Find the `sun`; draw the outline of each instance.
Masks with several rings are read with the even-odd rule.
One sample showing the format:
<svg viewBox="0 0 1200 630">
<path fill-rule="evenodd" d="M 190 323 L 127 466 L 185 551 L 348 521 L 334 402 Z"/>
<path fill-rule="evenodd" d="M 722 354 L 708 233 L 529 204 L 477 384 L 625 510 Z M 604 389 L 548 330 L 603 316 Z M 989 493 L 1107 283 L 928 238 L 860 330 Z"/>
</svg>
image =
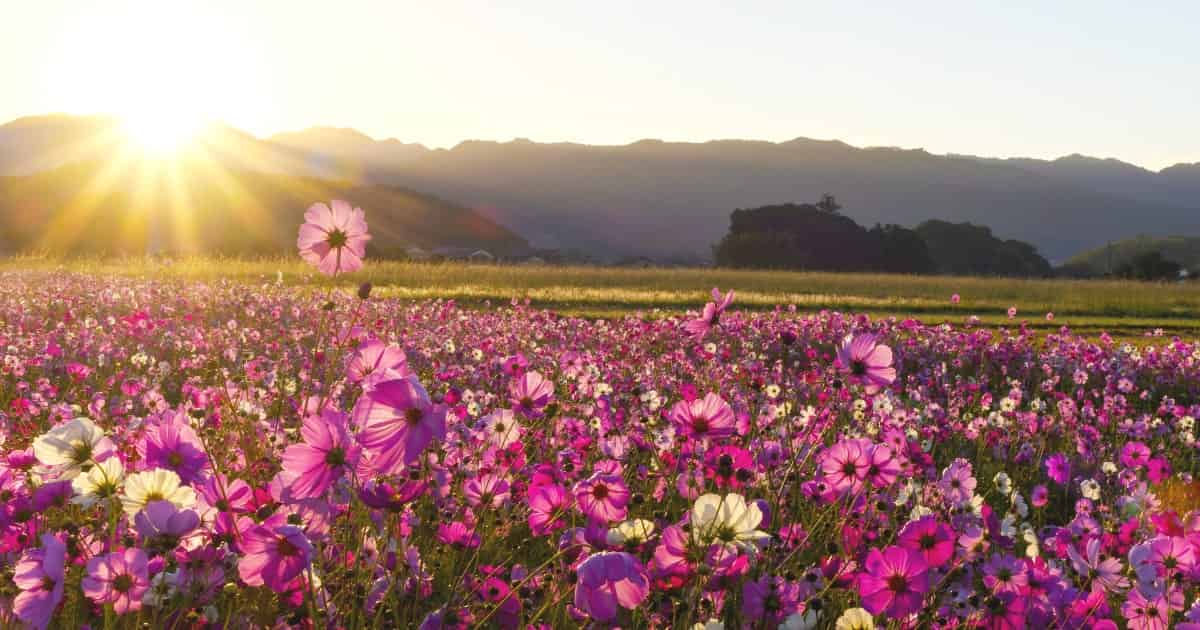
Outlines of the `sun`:
<svg viewBox="0 0 1200 630">
<path fill-rule="evenodd" d="M 205 125 L 205 121 L 199 116 L 167 111 L 160 112 L 146 111 L 121 114 L 121 128 L 124 135 L 135 147 L 151 157 L 161 157 L 177 154 L 192 144 Z"/>
<path fill-rule="evenodd" d="M 239 25 L 215 13 L 200 0 L 152 1 L 96 5 L 95 12 L 80 11 L 78 22 L 63 29 L 63 37 L 53 45 L 46 75 L 60 111 L 109 115 L 118 119 L 130 149 L 155 158 L 172 156 L 188 149 L 209 124 L 216 122 L 255 124 L 271 109 L 271 101 L 264 96 L 269 74 L 262 71 L 262 54 L 251 34 L 238 31 Z"/>
</svg>

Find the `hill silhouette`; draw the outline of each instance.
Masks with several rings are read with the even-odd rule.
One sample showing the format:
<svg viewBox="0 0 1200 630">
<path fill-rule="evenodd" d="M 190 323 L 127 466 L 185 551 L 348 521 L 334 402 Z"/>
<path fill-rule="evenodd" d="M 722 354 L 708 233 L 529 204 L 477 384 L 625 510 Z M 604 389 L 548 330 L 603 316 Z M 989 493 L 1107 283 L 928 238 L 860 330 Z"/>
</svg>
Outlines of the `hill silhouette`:
<svg viewBox="0 0 1200 630">
<path fill-rule="evenodd" d="M 31 175 L 0 177 L 0 234 L 4 235 L 2 246 L 10 250 L 38 250 L 64 253 L 139 254 L 151 252 L 255 254 L 294 252 L 297 227 L 311 202 L 340 198 L 367 209 L 373 238 L 368 251 L 392 256 L 413 245 L 425 247 L 452 246 L 483 248 L 501 255 L 522 254 L 529 248 L 525 240 L 470 209 L 402 188 L 232 169 L 200 164 L 189 164 L 186 177 L 177 177 L 152 165 L 133 165 L 116 176 L 108 164 L 90 160 Z"/>
<path fill-rule="evenodd" d="M 963 156 L 938 156 L 919 150 L 853 147 L 842 142 L 799 139 L 780 143 L 734 140 L 688 143 L 647 140 L 621 146 L 594 146 L 565 143 L 467 141 L 447 150 L 409 150 L 388 163 L 364 158 L 352 167 L 346 161 L 356 152 L 341 144 L 323 150 L 320 142 L 301 143 L 292 134 L 290 147 L 339 157 L 346 173 L 371 180 L 399 183 L 467 203 L 521 233 L 536 244 L 552 247 L 575 247 L 611 257 L 620 255 L 708 257 L 709 247 L 721 237 L 730 210 L 814 198 L 825 192 L 836 192 L 848 216 L 863 225 L 878 223 L 913 226 L 929 217 L 989 226 L 999 238 L 1029 241 L 1052 258 L 1060 260 L 1099 243 L 1128 236 L 1131 223 L 1157 234 L 1200 232 L 1200 166 L 1182 165 L 1159 172 L 1103 162 L 1093 169 L 1088 158 L 1055 161 L 986 159 Z"/>
<path fill-rule="evenodd" d="M 1185 270 L 1200 271 L 1200 237 L 1173 236 L 1165 237 L 1155 237 L 1140 235 L 1135 237 L 1118 241 L 1082 252 L 1068 260 L 1063 266 L 1063 272 L 1079 276 L 1098 276 L 1118 272 L 1122 267 L 1131 263 L 1140 256 L 1154 252 L 1161 254 L 1164 259 L 1179 263 Z"/>
</svg>

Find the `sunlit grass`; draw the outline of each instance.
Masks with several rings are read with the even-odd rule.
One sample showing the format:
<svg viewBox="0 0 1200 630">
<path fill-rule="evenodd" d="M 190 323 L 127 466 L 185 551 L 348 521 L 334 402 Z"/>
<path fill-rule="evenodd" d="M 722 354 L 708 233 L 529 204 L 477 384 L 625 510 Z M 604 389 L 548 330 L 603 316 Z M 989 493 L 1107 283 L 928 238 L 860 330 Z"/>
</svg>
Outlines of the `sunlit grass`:
<svg viewBox="0 0 1200 630">
<path fill-rule="evenodd" d="M 22 257 L 0 261 L 0 270 L 49 270 L 209 281 L 224 279 L 252 282 L 276 282 L 281 273 L 284 284 L 323 288 L 333 284 L 352 288 L 365 281 L 375 284 L 376 295 L 412 299 L 453 299 L 465 305 L 497 304 L 519 299 L 566 314 L 605 317 L 641 311 L 648 316 L 669 316 L 704 305 L 712 286 L 736 289 L 738 308 L 762 310 L 791 305 L 804 312 L 825 309 L 870 313 L 875 316 L 915 317 L 927 323 L 961 323 L 976 315 L 985 326 L 1014 326 L 1025 320 L 1033 327 L 1050 330 L 1066 325 L 1079 332 L 1109 332 L 1122 336 L 1137 336 L 1160 327 L 1166 335 L 1196 336 L 1200 331 L 1200 283 L 1166 284 L 1121 281 L 1042 280 L 865 274 L 658 268 L 642 269 L 374 261 L 357 273 L 333 279 L 321 277 L 299 259 L 188 258 L 166 261 L 145 258 L 60 260 L 40 257 Z M 1009 320 L 1005 312 L 1011 306 L 1018 308 L 1017 320 Z M 955 292 L 962 297 L 958 306 L 949 301 Z M 1046 321 L 1048 311 L 1055 314 L 1054 321 Z"/>
</svg>

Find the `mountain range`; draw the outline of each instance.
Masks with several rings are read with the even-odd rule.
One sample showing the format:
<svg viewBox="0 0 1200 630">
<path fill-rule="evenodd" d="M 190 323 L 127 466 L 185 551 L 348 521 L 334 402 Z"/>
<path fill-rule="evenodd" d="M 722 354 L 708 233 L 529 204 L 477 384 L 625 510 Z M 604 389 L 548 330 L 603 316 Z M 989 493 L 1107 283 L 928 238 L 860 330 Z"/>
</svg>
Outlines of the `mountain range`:
<svg viewBox="0 0 1200 630">
<path fill-rule="evenodd" d="M 889 223 L 911 226 L 931 218 L 988 225 L 997 236 L 1032 242 L 1051 260 L 1063 260 L 1078 252 L 1139 233 L 1154 235 L 1200 234 L 1200 164 L 1180 164 L 1157 172 L 1116 160 L 1073 155 L 1053 160 L 932 154 L 921 149 L 859 148 L 840 142 L 799 138 L 785 142 L 719 140 L 697 143 L 644 140 L 621 146 L 598 146 L 568 143 L 465 141 L 449 149 L 433 149 L 392 139 L 378 141 L 352 129 L 317 127 L 261 139 L 222 126 L 211 145 L 227 147 L 219 159 L 235 168 L 370 187 L 399 187 L 411 193 L 452 200 L 458 208 L 495 223 L 537 247 L 577 250 L 603 261 L 638 255 L 660 260 L 705 261 L 711 257 L 711 246 L 727 231 L 731 210 L 794 201 L 814 201 L 826 192 L 836 196 L 844 214 L 865 225 Z M 82 159 L 97 159 L 94 136 L 78 118 L 55 116 L 19 120 L 0 127 L 0 174 L 27 175 Z"/>
</svg>

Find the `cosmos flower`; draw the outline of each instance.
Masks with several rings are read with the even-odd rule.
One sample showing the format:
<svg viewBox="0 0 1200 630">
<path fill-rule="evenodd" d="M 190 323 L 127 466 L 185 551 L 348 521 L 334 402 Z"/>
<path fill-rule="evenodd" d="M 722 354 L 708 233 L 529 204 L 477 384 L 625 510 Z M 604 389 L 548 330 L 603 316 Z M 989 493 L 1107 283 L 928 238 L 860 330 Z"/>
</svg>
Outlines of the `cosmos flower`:
<svg viewBox="0 0 1200 630">
<path fill-rule="evenodd" d="M 34 440 L 33 451 L 38 461 L 44 465 L 56 468 L 59 478 L 72 479 L 86 468 L 113 455 L 114 446 L 111 440 L 105 436 L 102 430 L 86 417 L 78 417 L 57 426 Z"/>
<path fill-rule="evenodd" d="M 435 440 L 444 440 L 446 431 L 446 409 L 433 404 L 425 390 L 413 375 L 406 378 L 378 382 L 373 389 L 360 397 L 353 412 L 354 422 L 359 428 L 358 441 L 370 454 L 368 462 L 372 469 L 380 474 L 400 474 L 405 467 L 417 463 L 423 451 Z"/>
<path fill-rule="evenodd" d="M 530 511 L 528 518 L 528 523 L 534 536 L 543 536 L 566 526 L 565 515 L 570 506 L 566 491 L 561 486 L 548 484 L 531 487 L 529 491 L 527 500 Z"/>
<path fill-rule="evenodd" d="M 66 547 L 58 538 L 51 534 L 43 534 L 41 538 L 42 547 L 25 550 L 16 562 L 12 579 L 20 591 L 12 602 L 12 611 L 17 618 L 34 628 L 44 630 L 49 624 L 52 615 L 63 598 L 64 590 L 64 570 L 66 558 Z"/>
<path fill-rule="evenodd" d="M 600 552 L 590 556 L 577 568 L 577 580 L 573 604 L 597 621 L 606 622 L 615 619 L 620 608 L 633 609 L 639 606 L 649 594 L 649 582 L 641 562 L 633 555 L 623 552 Z"/>
<path fill-rule="evenodd" d="M 606 537 L 606 541 L 610 547 L 627 547 L 634 548 L 648 541 L 655 531 L 654 522 L 643 519 L 632 519 L 623 522 L 608 530 Z"/>
<path fill-rule="evenodd" d="M 730 290 L 725 295 L 721 294 L 718 288 L 712 288 L 712 301 L 706 304 L 699 318 L 686 322 L 683 327 L 684 331 L 697 340 L 702 340 L 712 328 L 718 325 L 721 315 L 730 305 L 734 299 L 734 291 Z"/>
<path fill-rule="evenodd" d="M 573 491 L 577 504 L 582 512 L 594 521 L 605 523 L 626 519 L 630 493 L 624 481 L 619 475 L 597 472 L 590 477 L 577 483 Z"/>
<path fill-rule="evenodd" d="M 297 245 L 301 257 L 327 276 L 356 271 L 362 267 L 367 242 L 371 239 L 363 211 L 342 200 L 333 200 L 330 205 L 316 203 L 309 207 L 305 214 L 305 223 L 300 226 Z"/>
<path fill-rule="evenodd" d="M 251 528 L 242 534 L 240 546 L 243 555 L 238 564 L 238 574 L 244 582 L 252 586 L 265 586 L 276 592 L 284 592 L 288 586 L 308 565 L 313 553 L 313 547 L 300 528 L 290 525 L 269 526 L 262 525 Z"/>
<path fill-rule="evenodd" d="M 528 371 L 517 376 L 510 387 L 510 399 L 514 410 L 530 417 L 536 417 L 541 415 L 542 411 L 553 398 L 554 387 L 552 382 L 548 381 L 539 371 Z"/>
<path fill-rule="evenodd" d="M 756 544 L 769 540 L 770 535 L 758 529 L 764 515 L 756 503 L 747 503 L 743 495 L 731 493 L 723 496 L 712 494 L 705 494 L 696 499 L 691 511 L 692 539 L 698 543 L 705 544 L 716 542 L 735 544 L 746 549 L 753 549 Z"/>
<path fill-rule="evenodd" d="M 1091 538 L 1086 545 L 1085 553 L 1080 553 L 1073 544 L 1068 547 L 1068 554 L 1073 568 L 1079 575 L 1083 576 L 1090 582 L 1092 589 L 1106 592 L 1123 591 L 1129 587 L 1129 580 L 1122 576 L 1122 564 L 1117 558 L 1101 555 L 1101 541 L 1097 538 Z"/>
<path fill-rule="evenodd" d="M 858 584 L 863 608 L 873 614 L 883 614 L 892 618 L 899 618 L 920 610 L 925 593 L 928 589 L 928 566 L 922 556 L 916 552 L 896 545 L 882 550 L 874 548 L 870 550 L 864 563 L 864 572 L 859 575 Z"/>
<path fill-rule="evenodd" d="M 906 548 L 920 553 L 930 567 L 939 568 L 946 565 L 954 556 L 955 539 L 953 530 L 933 516 L 925 516 L 915 520 L 911 521 L 902 528 L 897 538 L 897 544 Z"/>
<path fill-rule="evenodd" d="M 381 380 L 388 380 L 407 377 L 412 374 L 408 367 L 406 354 L 400 347 L 372 338 L 361 345 L 351 356 L 347 364 L 346 374 L 349 381 L 355 383 L 364 381 Z"/>
<path fill-rule="evenodd" d="M 354 470 L 358 464 L 361 449 L 347 429 L 346 414 L 327 408 L 319 415 L 311 415 L 305 418 L 300 430 L 303 442 L 291 445 L 281 455 L 282 469 L 292 477 L 290 489 L 295 500 L 321 496 L 330 486 L 348 472 Z"/>
<path fill-rule="evenodd" d="M 871 334 L 846 335 L 838 351 L 835 365 L 846 375 L 849 382 L 863 385 L 866 393 L 871 396 L 896 380 L 896 371 L 893 365 L 893 354 L 891 348 L 878 342 L 878 337 Z"/>
<path fill-rule="evenodd" d="M 119 615 L 140 610 L 142 606 L 142 597 L 149 588 L 150 584 L 147 571 L 148 558 L 141 549 L 129 548 L 122 551 L 116 551 L 103 556 L 94 557 L 87 562 L 87 572 L 80 583 L 84 594 L 98 605 L 112 604 L 114 611 Z"/>
<path fill-rule="evenodd" d="M 176 473 L 183 483 L 190 484 L 205 477 L 209 468 L 208 456 L 203 449 L 203 445 L 193 428 L 177 416 L 172 415 L 148 425 L 144 437 L 137 444 L 139 454 L 147 468 L 161 468 L 168 469 Z"/>
<path fill-rule="evenodd" d="M 126 513 L 132 516 L 153 501 L 169 501 L 180 508 L 190 508 L 196 503 L 195 491 L 189 486 L 182 485 L 179 476 L 171 470 L 157 468 L 152 470 L 130 474 L 126 477 L 123 492 L 120 498 Z"/>
<path fill-rule="evenodd" d="M 193 510 L 183 510 L 169 501 L 153 501 L 146 505 L 144 509 L 137 513 L 134 519 L 135 529 L 141 537 L 145 546 L 166 551 L 174 549 L 183 539 L 200 525 L 200 517 Z"/>
<path fill-rule="evenodd" d="M 719 439 L 731 436 L 735 430 L 735 418 L 733 410 L 721 397 L 714 393 L 708 393 L 703 398 L 691 400 L 682 400 L 675 404 L 669 412 L 668 417 L 676 427 L 678 432 L 694 439 L 712 438 Z"/>
<path fill-rule="evenodd" d="M 866 609 L 859 607 L 847 609 L 840 615 L 835 624 L 835 630 L 875 630 L 875 624 L 872 615 Z"/>
</svg>

